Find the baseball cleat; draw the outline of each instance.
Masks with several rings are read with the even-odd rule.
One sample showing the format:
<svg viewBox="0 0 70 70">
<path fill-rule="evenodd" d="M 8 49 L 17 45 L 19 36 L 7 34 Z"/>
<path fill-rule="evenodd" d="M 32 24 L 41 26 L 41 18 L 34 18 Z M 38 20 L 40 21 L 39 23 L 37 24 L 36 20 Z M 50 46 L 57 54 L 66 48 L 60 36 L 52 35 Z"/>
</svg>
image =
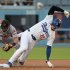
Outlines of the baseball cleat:
<svg viewBox="0 0 70 70">
<path fill-rule="evenodd" d="M 47 64 L 49 68 L 53 68 L 54 67 L 52 63 L 50 61 L 46 61 Z"/>
<path fill-rule="evenodd" d="M 8 64 L 0 64 L 0 67 L 6 68 L 10 68 L 10 65 Z"/>
<path fill-rule="evenodd" d="M 24 65 L 24 62 L 19 62 L 20 65 Z"/>
<path fill-rule="evenodd" d="M 24 62 L 22 62 L 17 60 L 13 62 L 12 66 L 17 66 L 24 65 Z"/>
</svg>

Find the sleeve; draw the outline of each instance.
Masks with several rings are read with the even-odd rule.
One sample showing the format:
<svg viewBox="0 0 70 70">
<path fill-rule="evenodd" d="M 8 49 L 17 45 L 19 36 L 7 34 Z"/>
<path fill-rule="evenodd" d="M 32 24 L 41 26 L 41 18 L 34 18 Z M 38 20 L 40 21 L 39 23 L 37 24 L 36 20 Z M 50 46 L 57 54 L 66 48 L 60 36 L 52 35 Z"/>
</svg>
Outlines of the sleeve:
<svg viewBox="0 0 70 70">
<path fill-rule="evenodd" d="M 54 10 L 55 11 L 63 12 L 64 14 L 64 10 L 61 8 L 56 6 L 52 6 L 48 12 L 48 15 L 53 15 L 54 14 Z"/>
<path fill-rule="evenodd" d="M 22 32 L 18 34 L 18 37 L 21 37 L 23 32 Z"/>
<path fill-rule="evenodd" d="M 16 31 L 15 27 L 11 25 L 10 28 L 10 32 L 11 30 L 12 37 L 18 37 L 17 31 Z"/>
<path fill-rule="evenodd" d="M 47 39 L 47 44 L 48 46 L 52 46 L 53 43 L 55 39 L 55 31 L 51 31 L 53 32 L 52 35 L 50 35 Z"/>
</svg>

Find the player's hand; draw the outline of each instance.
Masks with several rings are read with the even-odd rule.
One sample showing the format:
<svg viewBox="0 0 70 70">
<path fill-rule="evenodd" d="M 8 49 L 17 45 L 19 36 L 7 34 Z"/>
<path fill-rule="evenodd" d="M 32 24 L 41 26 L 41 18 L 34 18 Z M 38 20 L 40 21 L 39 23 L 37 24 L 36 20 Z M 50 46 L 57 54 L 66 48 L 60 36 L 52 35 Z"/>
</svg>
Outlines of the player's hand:
<svg viewBox="0 0 70 70">
<path fill-rule="evenodd" d="M 10 48 L 14 47 L 10 44 L 4 44 L 2 48 L 2 50 L 7 52 L 8 50 L 9 52 Z"/>
<path fill-rule="evenodd" d="M 64 15 L 68 18 L 70 15 L 70 13 L 68 11 L 64 11 Z"/>
</svg>

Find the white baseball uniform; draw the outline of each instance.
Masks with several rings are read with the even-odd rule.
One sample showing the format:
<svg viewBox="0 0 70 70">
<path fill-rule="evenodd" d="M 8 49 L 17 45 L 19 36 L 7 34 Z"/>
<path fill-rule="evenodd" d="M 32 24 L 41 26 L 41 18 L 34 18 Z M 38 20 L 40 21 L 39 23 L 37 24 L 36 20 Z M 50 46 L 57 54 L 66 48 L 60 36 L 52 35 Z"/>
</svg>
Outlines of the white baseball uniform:
<svg viewBox="0 0 70 70">
<path fill-rule="evenodd" d="M 58 28 L 60 26 L 60 22 L 61 22 L 59 19 L 53 20 L 53 15 L 55 11 L 57 11 L 63 13 L 65 13 L 63 14 L 67 17 L 69 17 L 69 12 L 66 11 L 56 6 L 52 6 L 49 11 L 48 14 L 45 19 L 31 27 L 30 29 L 26 30 L 26 31 L 19 34 L 17 35 L 20 37 L 21 37 L 19 50 L 18 48 L 16 51 L 10 59 L 9 58 L 8 64 L 3 64 L 5 65 L 1 64 L 1 66 L 9 68 L 11 65 L 12 67 L 12 63 L 18 59 L 20 63 L 21 62 L 24 62 L 27 57 L 29 53 L 32 49 L 37 41 L 45 39 L 47 39 L 47 43 L 48 47 L 51 46 L 52 46 L 53 42 L 55 38 L 55 31 L 51 30 L 51 25 L 52 25 L 56 28 Z M 50 47 L 50 51 L 46 53 L 49 53 L 45 55 L 48 55 L 48 58 L 49 60 L 51 49 Z M 51 67 L 52 67 L 52 65 L 49 61 L 48 63 L 48 66 Z"/>
<path fill-rule="evenodd" d="M 47 38 L 47 45 L 52 46 L 53 42 L 55 38 L 55 31 L 53 31 L 51 30 L 51 26 L 53 19 L 53 15 L 49 15 L 45 17 L 45 19 L 31 27 L 30 29 L 26 30 L 26 31 L 19 34 L 18 34 L 20 38 L 21 36 L 20 44 L 20 48 L 17 50 L 16 51 L 10 59 L 9 62 L 13 63 L 13 62 L 19 58 L 19 61 L 23 62 L 23 60 L 24 62 L 27 57 L 29 53 L 32 49 L 36 43 L 37 41 L 42 40 Z"/>
</svg>

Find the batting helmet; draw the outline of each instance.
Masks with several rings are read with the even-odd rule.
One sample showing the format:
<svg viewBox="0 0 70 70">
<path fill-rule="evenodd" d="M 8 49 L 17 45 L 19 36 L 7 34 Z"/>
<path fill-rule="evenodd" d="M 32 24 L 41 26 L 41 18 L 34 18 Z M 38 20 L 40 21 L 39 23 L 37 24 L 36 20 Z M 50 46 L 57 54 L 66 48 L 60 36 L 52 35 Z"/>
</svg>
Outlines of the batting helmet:
<svg viewBox="0 0 70 70">
<path fill-rule="evenodd" d="M 3 32 L 6 32 L 8 29 L 10 25 L 9 21 L 7 20 L 3 20 L 1 24 L 1 30 L 2 28 Z"/>
<path fill-rule="evenodd" d="M 62 20 L 56 19 L 54 20 L 53 20 L 52 24 L 55 28 L 59 28 L 60 27 L 62 22 L 60 21 Z"/>
</svg>

